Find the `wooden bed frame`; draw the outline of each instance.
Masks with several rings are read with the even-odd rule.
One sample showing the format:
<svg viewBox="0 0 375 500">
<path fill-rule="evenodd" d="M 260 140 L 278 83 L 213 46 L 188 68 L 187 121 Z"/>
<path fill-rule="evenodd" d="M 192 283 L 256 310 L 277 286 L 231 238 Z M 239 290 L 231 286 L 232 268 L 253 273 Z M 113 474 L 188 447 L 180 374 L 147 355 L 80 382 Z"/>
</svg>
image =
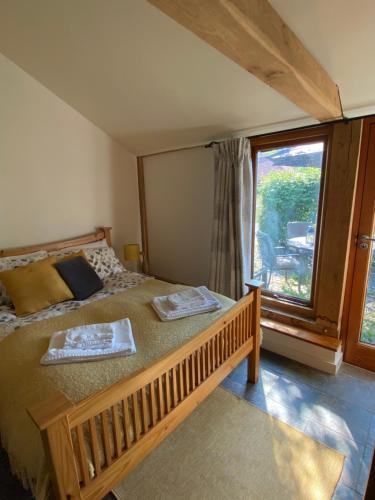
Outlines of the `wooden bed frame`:
<svg viewBox="0 0 375 500">
<path fill-rule="evenodd" d="M 73 403 L 61 392 L 29 409 L 29 414 L 41 432 L 46 453 L 49 458 L 53 481 L 55 499 L 87 499 L 98 500 L 104 496 L 192 412 L 244 358 L 248 358 L 248 382 L 256 383 L 258 379 L 260 336 L 260 282 L 253 280 L 248 285 L 249 293 L 239 301 L 226 313 L 201 333 L 152 364 L 77 403 Z M 50 251 L 106 239 L 110 246 L 110 228 L 99 228 L 96 232 L 82 237 L 47 244 L 0 251 L 0 255 L 15 255 L 44 249 Z M 104 464 L 101 458 L 101 449 L 104 453 Z M 95 472 L 90 471 L 90 462 Z"/>
</svg>

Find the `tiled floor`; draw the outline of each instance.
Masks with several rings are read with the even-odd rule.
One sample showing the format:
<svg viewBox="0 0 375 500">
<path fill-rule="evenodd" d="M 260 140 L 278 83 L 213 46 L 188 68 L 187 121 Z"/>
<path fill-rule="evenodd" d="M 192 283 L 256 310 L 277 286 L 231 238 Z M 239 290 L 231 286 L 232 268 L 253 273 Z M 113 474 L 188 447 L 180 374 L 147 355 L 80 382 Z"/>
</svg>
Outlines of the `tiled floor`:
<svg viewBox="0 0 375 500">
<path fill-rule="evenodd" d="M 334 496 L 335 500 L 361 499 L 365 491 L 375 443 L 375 374 L 360 369 L 344 363 L 338 375 L 334 376 L 323 373 L 267 351 L 262 351 L 260 377 L 259 384 L 246 384 L 246 362 L 241 363 L 229 376 L 222 385 L 261 409 L 319 441 L 337 450 L 345 455 L 344 469 Z"/>
<path fill-rule="evenodd" d="M 365 492 L 375 441 L 375 374 L 344 364 L 337 376 L 331 376 L 269 352 L 262 350 L 260 377 L 259 383 L 255 385 L 246 383 L 246 361 L 241 364 L 229 376 L 222 385 L 265 411 L 312 437 L 341 452 L 346 456 L 343 472 L 334 497 L 335 500 L 360 500 Z M 0 450 L 0 500 L 30 500 L 30 496 L 10 474 L 5 453 Z"/>
</svg>

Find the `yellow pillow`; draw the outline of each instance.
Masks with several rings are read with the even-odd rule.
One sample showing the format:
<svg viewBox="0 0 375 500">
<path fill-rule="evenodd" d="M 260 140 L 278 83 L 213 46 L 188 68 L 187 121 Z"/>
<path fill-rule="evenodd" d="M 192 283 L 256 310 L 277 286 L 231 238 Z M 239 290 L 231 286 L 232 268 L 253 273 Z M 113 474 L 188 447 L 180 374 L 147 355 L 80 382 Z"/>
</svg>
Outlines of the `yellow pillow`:
<svg viewBox="0 0 375 500">
<path fill-rule="evenodd" d="M 72 293 L 53 265 L 57 261 L 56 257 L 49 257 L 40 261 L 28 265 L 5 271 L 0 272 L 0 278 L 10 296 L 15 307 L 16 315 L 25 315 L 37 312 L 51 305 L 74 298 Z"/>
</svg>

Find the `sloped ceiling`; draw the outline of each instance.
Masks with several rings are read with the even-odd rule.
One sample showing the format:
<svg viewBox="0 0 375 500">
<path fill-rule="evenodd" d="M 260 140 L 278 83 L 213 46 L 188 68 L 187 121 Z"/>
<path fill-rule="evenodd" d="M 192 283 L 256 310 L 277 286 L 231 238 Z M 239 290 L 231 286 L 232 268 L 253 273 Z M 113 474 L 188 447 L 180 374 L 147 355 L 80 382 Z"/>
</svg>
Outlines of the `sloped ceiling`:
<svg viewBox="0 0 375 500">
<path fill-rule="evenodd" d="M 132 153 L 142 154 L 204 142 L 219 137 L 227 137 L 235 132 L 306 117 L 304 113 L 284 98 L 143 0 L 0 0 L 0 51 L 66 102 L 120 142 Z M 375 3 L 371 0 L 309 0 L 272 0 L 272 4 L 340 87 L 344 111 L 359 107 L 375 106 L 375 66 L 373 62 Z"/>
</svg>

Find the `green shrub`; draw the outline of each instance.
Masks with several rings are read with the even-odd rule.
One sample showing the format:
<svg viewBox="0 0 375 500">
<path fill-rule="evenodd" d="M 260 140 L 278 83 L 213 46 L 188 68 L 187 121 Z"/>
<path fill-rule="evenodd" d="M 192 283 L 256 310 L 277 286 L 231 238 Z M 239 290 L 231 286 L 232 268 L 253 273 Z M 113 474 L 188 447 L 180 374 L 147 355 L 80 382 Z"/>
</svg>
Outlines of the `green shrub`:
<svg viewBox="0 0 375 500">
<path fill-rule="evenodd" d="M 293 167 L 293 169 L 281 171 L 274 171 L 264 176 L 258 188 L 258 209 L 257 220 L 260 230 L 270 235 L 275 244 L 285 244 L 287 237 L 286 233 L 287 223 L 293 221 L 305 221 L 314 224 L 316 221 L 320 184 L 321 169 L 314 167 Z"/>
</svg>

